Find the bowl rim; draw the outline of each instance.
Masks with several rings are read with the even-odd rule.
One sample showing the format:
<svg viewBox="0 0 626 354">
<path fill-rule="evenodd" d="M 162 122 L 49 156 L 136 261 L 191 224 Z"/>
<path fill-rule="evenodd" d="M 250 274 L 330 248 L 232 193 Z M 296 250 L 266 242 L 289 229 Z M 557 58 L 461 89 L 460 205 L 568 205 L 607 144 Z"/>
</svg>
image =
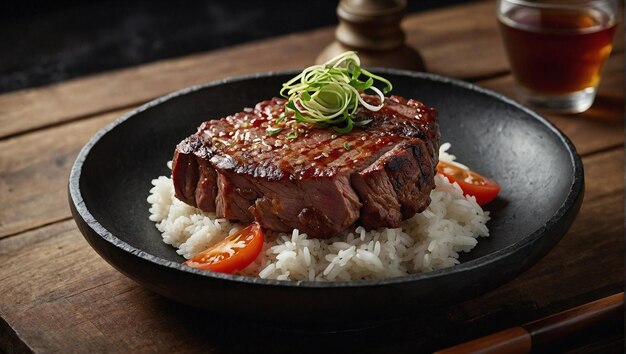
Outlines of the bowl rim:
<svg viewBox="0 0 626 354">
<path fill-rule="evenodd" d="M 556 227 L 559 222 L 583 194 L 584 178 L 582 161 L 570 139 L 544 117 L 510 98 L 504 95 L 468 82 L 436 74 L 388 68 L 370 68 L 374 72 L 408 77 L 413 79 L 428 80 L 455 86 L 492 97 L 518 109 L 540 122 L 561 141 L 568 152 L 573 170 L 573 178 L 566 198 L 546 223 L 519 241 L 496 251 L 466 262 L 447 268 L 397 277 L 378 279 L 339 281 L 279 280 L 211 272 L 194 268 L 150 254 L 125 242 L 106 229 L 93 215 L 84 201 L 80 187 L 82 168 L 92 149 L 103 137 L 125 121 L 142 112 L 172 99 L 208 88 L 225 84 L 285 75 L 298 75 L 299 70 L 272 71 L 227 78 L 184 88 L 154 99 L 123 115 L 97 132 L 81 149 L 71 169 L 68 187 L 70 201 L 78 214 L 88 226 L 103 239 L 119 249 L 156 265 L 215 280 L 224 280 L 255 285 L 266 285 L 293 288 L 325 288 L 368 287 L 389 285 L 442 277 L 457 273 L 467 272 L 499 261 L 517 252 L 538 240 L 548 231 Z"/>
</svg>

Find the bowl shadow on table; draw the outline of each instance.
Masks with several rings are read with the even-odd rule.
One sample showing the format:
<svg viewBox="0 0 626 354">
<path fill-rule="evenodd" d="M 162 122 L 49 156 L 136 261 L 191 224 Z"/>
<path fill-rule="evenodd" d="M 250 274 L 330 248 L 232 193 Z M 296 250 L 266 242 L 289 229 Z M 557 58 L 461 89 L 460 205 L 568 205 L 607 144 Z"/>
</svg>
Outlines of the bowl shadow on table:
<svg viewBox="0 0 626 354">
<path fill-rule="evenodd" d="M 585 112 L 585 117 L 593 121 L 617 125 L 621 126 L 624 122 L 624 100 L 616 97 L 608 97 L 600 96 L 595 99 L 594 103 L 589 110 Z M 616 114 L 616 112 L 621 112 L 621 114 Z M 580 119 L 577 115 L 575 118 Z"/>
<path fill-rule="evenodd" d="M 292 352 L 296 349 L 298 353 L 341 352 L 394 352 L 429 353 L 525 323 L 558 311 L 549 307 L 541 309 L 534 301 L 515 300 L 525 298 L 520 290 L 509 286 L 499 297 L 502 301 L 494 302 L 492 294 L 488 293 L 484 296 L 447 307 L 434 308 L 428 311 L 407 313 L 405 318 L 375 322 L 345 325 L 341 323 L 321 325 L 317 324 L 306 325 L 306 317 L 296 326 L 267 319 L 228 316 L 176 302 L 144 290 L 147 299 L 138 299 L 138 305 L 170 325 L 184 346 L 181 350 L 185 352 L 204 351 L 211 348 L 215 352 L 262 352 Z M 586 348 L 591 352 L 616 352 L 623 347 L 624 339 L 623 335 L 624 325 L 622 317 L 618 317 L 548 343 L 533 348 L 533 352 L 542 353 L 561 352 L 576 348 Z"/>
<path fill-rule="evenodd" d="M 452 306 L 432 308 L 418 312 L 407 312 L 403 318 L 380 321 L 361 322 L 357 323 L 339 319 L 322 324 L 303 317 L 298 323 L 280 322 L 271 318 L 245 318 L 224 315 L 220 313 L 201 309 L 173 301 L 158 295 L 146 292 L 154 301 L 138 301 L 146 313 L 152 312 L 176 329 L 178 337 L 184 338 L 185 344 L 190 343 L 188 348 L 216 348 L 219 353 L 221 348 L 228 352 L 288 352 L 297 349 L 299 353 L 346 352 L 430 352 L 531 320 L 538 307 L 534 302 L 507 301 L 490 306 L 488 311 L 477 312 L 470 309 L 476 306 L 470 301 L 460 302 Z"/>
<path fill-rule="evenodd" d="M 456 342 L 459 338 L 468 339 L 480 331 L 476 329 L 467 332 L 468 328 L 452 320 L 447 309 L 440 309 L 418 314 L 410 314 L 407 318 L 374 323 L 363 323 L 357 326 L 345 327 L 340 324 L 321 326 L 306 326 L 307 319 L 303 318 L 301 324 L 296 327 L 291 327 L 287 324 L 275 322 L 270 319 L 246 319 L 230 317 L 182 304 L 160 297 L 156 305 L 159 311 L 168 318 L 168 322 L 183 324 L 178 330 L 184 331 L 184 336 L 198 341 L 202 348 L 213 347 L 230 352 L 286 352 L 297 349 L 298 353 L 321 352 L 385 352 L 392 349 L 396 352 L 431 352 Z"/>
</svg>

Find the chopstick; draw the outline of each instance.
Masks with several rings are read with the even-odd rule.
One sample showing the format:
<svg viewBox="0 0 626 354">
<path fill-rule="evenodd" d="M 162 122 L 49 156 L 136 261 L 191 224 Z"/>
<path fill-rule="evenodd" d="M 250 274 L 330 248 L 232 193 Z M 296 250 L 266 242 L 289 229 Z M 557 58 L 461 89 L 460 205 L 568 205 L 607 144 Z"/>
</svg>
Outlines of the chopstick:
<svg viewBox="0 0 626 354">
<path fill-rule="evenodd" d="M 534 321 L 520 326 L 514 327 L 477 339 L 435 352 L 435 354 L 456 354 L 465 353 L 506 354 L 527 353 L 531 351 L 533 347 L 552 341 L 567 335 L 594 325 L 622 313 L 624 309 L 624 292 L 622 292 Z"/>
</svg>

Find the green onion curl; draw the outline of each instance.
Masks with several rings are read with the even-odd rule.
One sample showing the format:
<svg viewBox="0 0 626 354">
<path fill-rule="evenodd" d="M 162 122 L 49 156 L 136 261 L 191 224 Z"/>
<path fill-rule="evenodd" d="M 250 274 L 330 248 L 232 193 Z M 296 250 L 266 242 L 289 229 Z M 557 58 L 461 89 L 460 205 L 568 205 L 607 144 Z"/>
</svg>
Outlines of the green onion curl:
<svg viewBox="0 0 626 354">
<path fill-rule="evenodd" d="M 384 95 L 392 90 L 392 84 L 386 79 L 376 75 L 360 67 L 360 60 L 355 51 L 348 51 L 320 65 L 311 66 L 303 70 L 300 74 L 283 84 L 280 95 L 288 99 L 285 108 L 287 113 L 293 112 L 292 118 L 299 122 L 312 123 L 322 127 L 330 126 L 337 132 L 342 134 L 350 132 L 354 126 L 361 126 L 367 124 L 372 120 L 353 121 L 358 108 L 362 106 L 371 111 L 378 111 L 384 106 Z M 359 93 L 369 90 L 380 98 L 380 105 L 371 105 L 363 99 Z M 382 91 L 374 85 L 374 81 L 381 81 L 385 86 Z"/>
</svg>

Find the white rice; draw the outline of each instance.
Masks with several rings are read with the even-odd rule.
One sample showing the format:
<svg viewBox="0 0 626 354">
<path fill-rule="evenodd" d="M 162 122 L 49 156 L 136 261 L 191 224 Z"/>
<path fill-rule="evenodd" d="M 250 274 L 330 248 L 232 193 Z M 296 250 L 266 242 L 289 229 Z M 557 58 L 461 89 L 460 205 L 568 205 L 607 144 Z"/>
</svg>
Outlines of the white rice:
<svg viewBox="0 0 626 354">
<path fill-rule="evenodd" d="M 362 227 L 352 228 L 333 238 L 325 240 L 309 239 L 296 229 L 290 234 L 278 234 L 266 233 L 266 240 L 262 253 L 255 262 L 243 270 L 241 274 L 271 279 L 288 280 L 343 280 L 387 278 L 451 267 L 458 264 L 459 252 L 468 252 L 476 246 L 478 236 L 489 236 L 489 231 L 486 224 L 490 217 L 476 202 L 474 197 L 465 197 L 457 184 L 451 184 L 445 177 L 435 175 L 436 188 L 431 192 L 432 202 L 426 210 L 403 222 L 401 228 L 365 231 Z M 153 187 L 148 198 L 150 205 L 150 220 L 154 221 L 158 230 L 162 233 L 163 241 L 177 248 L 177 252 L 188 259 L 216 243 L 243 226 L 218 217 L 213 213 L 207 213 L 186 204 L 175 198 L 172 180 L 164 175 L 152 181 Z M 455 157 L 445 152 L 451 145 L 443 144 L 440 151 L 440 161 L 453 162 Z"/>
</svg>

